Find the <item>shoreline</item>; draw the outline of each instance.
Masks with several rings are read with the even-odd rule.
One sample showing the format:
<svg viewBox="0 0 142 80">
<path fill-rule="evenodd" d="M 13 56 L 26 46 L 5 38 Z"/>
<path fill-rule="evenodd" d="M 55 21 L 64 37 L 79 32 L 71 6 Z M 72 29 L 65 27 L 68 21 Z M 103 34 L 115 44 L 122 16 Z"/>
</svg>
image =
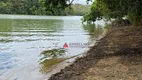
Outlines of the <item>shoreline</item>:
<svg viewBox="0 0 142 80">
<path fill-rule="evenodd" d="M 100 39 L 98 43 L 92 47 L 91 48 L 86 54 L 86 55 L 82 57 L 77 59 L 70 65 L 61 70 L 60 72 L 53 75 L 48 79 L 51 80 L 118 80 L 120 79 L 125 80 L 129 80 L 129 79 L 133 80 L 137 80 L 142 79 L 142 77 L 140 76 L 142 73 L 142 63 L 141 65 L 142 57 L 142 46 L 141 48 L 142 42 L 142 28 L 140 27 L 134 27 L 126 26 L 128 27 L 114 28 L 110 31 L 101 39 Z M 135 64 L 130 64 L 133 62 Z M 136 75 L 134 76 L 129 76 L 131 75 Z M 139 71 L 141 72 L 136 72 Z M 131 59 L 132 57 L 132 61 Z M 123 61 L 124 59 L 124 63 Z M 135 65 L 136 64 L 138 65 Z M 138 73 L 140 74 L 137 74 Z"/>
<path fill-rule="evenodd" d="M 64 69 L 65 67 L 69 66 L 75 62 L 76 60 L 76 59 L 86 56 L 87 53 L 90 49 L 91 48 L 97 44 L 97 40 L 98 41 L 103 38 L 106 34 L 108 30 L 104 29 L 103 33 L 99 36 L 97 37 L 99 38 L 95 39 L 94 40 L 89 47 L 90 48 L 86 51 L 78 55 L 73 56 L 66 59 L 60 63 L 59 63 L 55 65 L 50 69 L 46 75 L 47 76 L 43 79 L 48 79 L 53 75 L 60 72 L 60 70 Z"/>
</svg>

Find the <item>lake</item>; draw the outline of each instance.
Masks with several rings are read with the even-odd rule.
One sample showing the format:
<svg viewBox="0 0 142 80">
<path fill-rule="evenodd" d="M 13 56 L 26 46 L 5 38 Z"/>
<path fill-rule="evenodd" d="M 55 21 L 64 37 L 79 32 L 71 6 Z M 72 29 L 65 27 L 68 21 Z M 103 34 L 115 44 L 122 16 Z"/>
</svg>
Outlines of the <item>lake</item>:
<svg viewBox="0 0 142 80">
<path fill-rule="evenodd" d="M 83 25 L 81 22 L 81 16 L 37 16 L 17 15 L 0 15 L 0 80 L 43 80 L 47 78 L 48 78 L 47 74 L 56 68 L 53 68 L 59 65 L 58 64 L 62 62 L 75 57 L 82 54 L 88 50 L 90 46 L 92 46 L 97 39 L 101 36 L 104 31 L 103 27 L 104 27 L 105 23 L 103 20 L 95 22 L 95 25 Z"/>
</svg>

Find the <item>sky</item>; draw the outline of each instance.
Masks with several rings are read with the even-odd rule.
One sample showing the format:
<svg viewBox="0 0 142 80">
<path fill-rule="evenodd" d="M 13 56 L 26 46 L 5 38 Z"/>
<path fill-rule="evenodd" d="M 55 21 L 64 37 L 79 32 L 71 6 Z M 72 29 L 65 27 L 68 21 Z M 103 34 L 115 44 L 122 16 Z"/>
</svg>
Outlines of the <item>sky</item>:
<svg viewBox="0 0 142 80">
<path fill-rule="evenodd" d="M 86 1 L 88 0 L 74 0 L 73 4 L 74 3 L 75 4 L 76 3 L 83 4 L 87 4 Z M 89 3 L 91 3 L 90 1 Z"/>
</svg>

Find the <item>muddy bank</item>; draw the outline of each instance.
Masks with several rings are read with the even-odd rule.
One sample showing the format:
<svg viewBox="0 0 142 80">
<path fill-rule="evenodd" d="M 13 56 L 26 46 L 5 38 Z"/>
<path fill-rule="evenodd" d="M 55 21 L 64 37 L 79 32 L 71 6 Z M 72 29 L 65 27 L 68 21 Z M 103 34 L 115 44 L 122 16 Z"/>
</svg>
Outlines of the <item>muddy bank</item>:
<svg viewBox="0 0 142 80">
<path fill-rule="evenodd" d="M 127 26 L 129 27 L 118 28 L 114 28 L 103 38 L 94 46 L 87 52 L 86 56 L 76 59 L 76 61 L 74 63 L 62 70 L 60 72 L 53 75 L 52 76 L 49 80 L 121 80 L 142 80 L 142 38 L 142 27 L 133 27 Z"/>
</svg>

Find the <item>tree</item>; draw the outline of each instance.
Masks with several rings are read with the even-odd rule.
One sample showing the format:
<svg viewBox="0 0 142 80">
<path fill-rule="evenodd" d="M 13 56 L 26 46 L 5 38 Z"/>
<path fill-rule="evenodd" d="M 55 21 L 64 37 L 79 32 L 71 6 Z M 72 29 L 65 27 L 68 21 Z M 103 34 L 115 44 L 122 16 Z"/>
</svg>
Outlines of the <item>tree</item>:
<svg viewBox="0 0 142 80">
<path fill-rule="evenodd" d="M 74 0 L 69 1 L 71 0 L 42 0 L 46 9 L 45 8 L 46 14 L 51 15 L 61 15 L 65 13 L 65 9 L 71 6 L 71 5 Z"/>
<path fill-rule="evenodd" d="M 133 21 L 134 24 L 138 25 L 142 25 L 142 0 L 131 0 L 131 3 L 129 3 L 128 16 L 128 18 L 132 21 Z"/>
<path fill-rule="evenodd" d="M 11 14 L 12 12 L 11 13 L 11 8 L 12 4 L 8 2 L 2 1 L 0 1 L 0 13 L 5 14 Z"/>
<path fill-rule="evenodd" d="M 96 12 L 97 12 L 101 13 L 103 17 L 109 19 L 113 18 L 117 20 L 122 20 L 124 16 L 125 17 L 126 17 L 134 23 L 132 24 L 137 24 L 142 25 L 142 0 L 128 0 L 130 1 L 124 0 L 95 0 L 94 4 L 93 2 L 92 8 L 94 5 L 94 9 L 90 9 L 92 10 L 88 13 L 88 17 L 87 18 L 94 15 L 98 18 L 96 18 L 94 19 L 100 18 L 100 15 L 96 14 Z M 86 17 L 87 16 L 84 16 L 84 20 Z M 90 20 L 94 21 L 93 19 Z M 93 13 L 93 14 L 90 13 L 94 12 Z"/>
<path fill-rule="evenodd" d="M 102 19 L 102 14 L 98 9 L 96 5 L 96 2 L 94 2 L 91 7 L 90 11 L 86 14 L 83 16 L 82 22 L 86 22 L 87 20 L 87 23 L 96 22 L 94 21 Z"/>
</svg>

